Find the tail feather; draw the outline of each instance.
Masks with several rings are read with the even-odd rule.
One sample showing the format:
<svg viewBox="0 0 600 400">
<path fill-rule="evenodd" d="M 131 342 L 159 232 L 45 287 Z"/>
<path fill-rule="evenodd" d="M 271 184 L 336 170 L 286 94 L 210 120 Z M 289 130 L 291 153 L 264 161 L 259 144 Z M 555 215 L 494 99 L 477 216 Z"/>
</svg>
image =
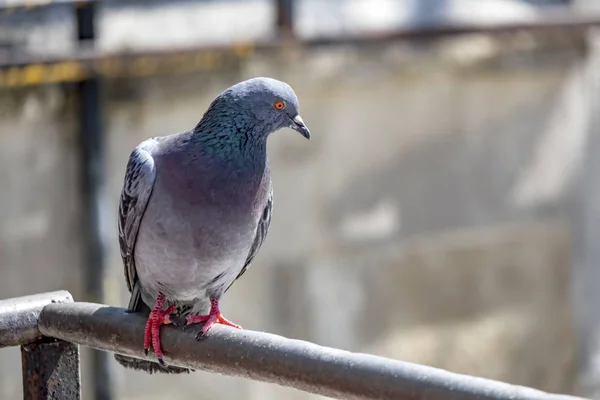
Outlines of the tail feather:
<svg viewBox="0 0 600 400">
<path fill-rule="evenodd" d="M 144 371 L 150 374 L 156 373 L 175 374 L 190 373 L 193 369 L 171 366 L 163 367 L 157 362 L 153 362 L 119 354 L 114 354 L 115 360 L 121 365 L 127 368 L 140 371 Z M 151 309 L 141 300 L 141 289 L 139 283 L 136 282 L 134 286 L 128 308 L 128 312 L 135 312 L 147 316 L 149 316 Z"/>
<path fill-rule="evenodd" d="M 150 374 L 159 373 L 172 374 L 176 374 L 189 373 L 194 370 L 186 368 L 171 366 L 163 367 L 156 362 L 149 361 L 135 358 L 118 354 L 115 354 L 114 357 L 117 362 L 121 365 L 127 368 L 140 371 L 144 371 Z"/>
</svg>

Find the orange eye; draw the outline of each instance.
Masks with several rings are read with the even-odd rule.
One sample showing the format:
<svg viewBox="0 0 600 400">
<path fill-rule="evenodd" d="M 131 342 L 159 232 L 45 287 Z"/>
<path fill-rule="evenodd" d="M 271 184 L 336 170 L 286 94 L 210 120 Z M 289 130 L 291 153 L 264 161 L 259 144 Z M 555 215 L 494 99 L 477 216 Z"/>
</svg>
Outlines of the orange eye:
<svg viewBox="0 0 600 400">
<path fill-rule="evenodd" d="M 276 101 L 274 104 L 274 108 L 278 110 L 283 110 L 285 107 L 285 102 L 281 101 Z"/>
</svg>

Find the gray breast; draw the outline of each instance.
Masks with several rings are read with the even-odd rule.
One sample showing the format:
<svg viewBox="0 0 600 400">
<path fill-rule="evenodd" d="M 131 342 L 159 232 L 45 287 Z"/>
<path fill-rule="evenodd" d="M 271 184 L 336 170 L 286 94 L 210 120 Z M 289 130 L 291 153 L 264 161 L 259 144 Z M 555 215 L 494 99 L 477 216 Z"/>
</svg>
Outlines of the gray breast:
<svg viewBox="0 0 600 400">
<path fill-rule="evenodd" d="M 261 184 L 268 176 L 261 177 L 254 188 L 249 188 L 249 180 L 241 182 L 231 179 L 223 189 L 218 190 L 209 182 L 203 181 L 200 175 L 193 177 L 191 185 L 189 179 L 167 173 L 162 174 L 159 167 L 154 189 L 142 221 L 135 250 L 136 268 L 144 290 L 154 299 L 161 292 L 170 300 L 187 301 L 221 293 L 237 276 L 243 267 L 253 242 L 262 209 L 261 203 L 267 199 Z"/>
</svg>

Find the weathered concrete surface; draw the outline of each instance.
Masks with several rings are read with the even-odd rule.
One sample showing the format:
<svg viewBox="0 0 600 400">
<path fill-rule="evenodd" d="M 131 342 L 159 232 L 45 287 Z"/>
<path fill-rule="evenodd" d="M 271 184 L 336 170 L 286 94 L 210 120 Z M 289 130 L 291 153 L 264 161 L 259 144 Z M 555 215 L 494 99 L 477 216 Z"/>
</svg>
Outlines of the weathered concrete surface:
<svg viewBox="0 0 600 400">
<path fill-rule="evenodd" d="M 80 298 L 81 288 L 79 226 L 79 195 L 75 127 L 73 118 L 74 113 L 61 88 L 0 92 L 0 297 L 7 298 L 67 288 L 75 298 Z M 5 356 L 0 363 L 0 398 L 19 398 L 21 374 L 19 348 L 2 351 Z"/>
<path fill-rule="evenodd" d="M 576 362 L 573 311 L 569 295 L 571 274 L 569 200 L 578 172 L 576 166 L 586 139 L 579 115 L 563 105 L 569 95 L 577 99 L 578 62 L 568 59 L 531 68 L 461 69 L 417 60 L 398 62 L 393 49 L 346 50 L 307 54 L 301 59 L 284 60 L 255 57 L 237 70 L 183 78 L 116 82 L 107 89 L 108 180 L 111 209 L 108 227 L 115 233 L 110 249 L 109 303 L 123 305 L 127 301 L 116 237 L 116 207 L 126 161 L 132 147 L 147 137 L 186 130 L 195 124 L 213 96 L 225 87 L 249 76 L 266 75 L 286 80 L 298 90 L 303 115 L 315 137 L 309 143 L 287 129 L 271 137 L 269 146 L 275 191 L 275 206 L 271 233 L 252 270 L 227 294 L 222 307 L 228 317 L 249 329 L 265 330 L 332 346 L 390 356 L 560 392 L 574 392 Z M 38 114 L 38 123 L 26 122 L 24 110 L 13 94 L 3 93 L 0 156 L 0 223 L 3 247 L 10 245 L 10 262 L 0 264 L 13 280 L 0 281 L 2 297 L 59 288 L 78 294 L 77 179 L 71 108 Z M 121 399 L 190 398 L 307 399 L 307 395 L 278 387 L 198 373 L 192 376 L 164 377 L 119 370 Z M 15 226 L 26 226 L 30 201 L 49 219 L 47 230 L 30 232 L 17 241 L 4 227 L 16 217 Z M 15 359 L 9 353 L 1 365 L 0 395 L 15 398 L 21 386 L 14 374 Z M 30 92 L 42 106 L 48 90 Z M 45 144 L 36 149 L 25 142 L 36 136 Z M 15 173 L 22 185 L 13 190 L 14 167 L 25 168 Z M 32 169 L 50 153 L 54 162 Z M 552 130 L 561 122 L 563 130 Z"/>
</svg>

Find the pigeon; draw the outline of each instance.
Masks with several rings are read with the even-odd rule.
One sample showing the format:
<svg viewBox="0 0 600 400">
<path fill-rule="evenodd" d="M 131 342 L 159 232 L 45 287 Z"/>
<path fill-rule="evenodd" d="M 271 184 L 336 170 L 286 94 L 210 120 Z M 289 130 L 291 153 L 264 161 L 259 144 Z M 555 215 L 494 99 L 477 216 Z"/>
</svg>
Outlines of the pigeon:
<svg viewBox="0 0 600 400">
<path fill-rule="evenodd" d="M 216 323 L 238 328 L 242 327 L 224 318 L 219 308 L 219 302 L 224 293 L 245 273 L 262 245 L 270 225 L 273 202 L 273 193 L 267 157 L 266 142 L 270 134 L 282 128 L 291 128 L 310 140 L 310 132 L 299 113 L 299 104 L 296 94 L 288 84 L 271 78 L 257 77 L 236 84 L 217 95 L 197 125 L 190 131 L 145 140 L 132 151 L 127 164 L 118 215 L 119 240 L 127 287 L 131 295 L 128 311 L 148 315 L 144 337 L 144 348 L 146 355 L 152 347 L 158 363 L 115 354 L 115 358 L 123 366 L 148 372 L 185 373 L 189 369 L 166 365 L 160 343 L 160 326 L 166 324 L 181 326 L 202 324 L 196 339 L 202 338 Z"/>
</svg>

